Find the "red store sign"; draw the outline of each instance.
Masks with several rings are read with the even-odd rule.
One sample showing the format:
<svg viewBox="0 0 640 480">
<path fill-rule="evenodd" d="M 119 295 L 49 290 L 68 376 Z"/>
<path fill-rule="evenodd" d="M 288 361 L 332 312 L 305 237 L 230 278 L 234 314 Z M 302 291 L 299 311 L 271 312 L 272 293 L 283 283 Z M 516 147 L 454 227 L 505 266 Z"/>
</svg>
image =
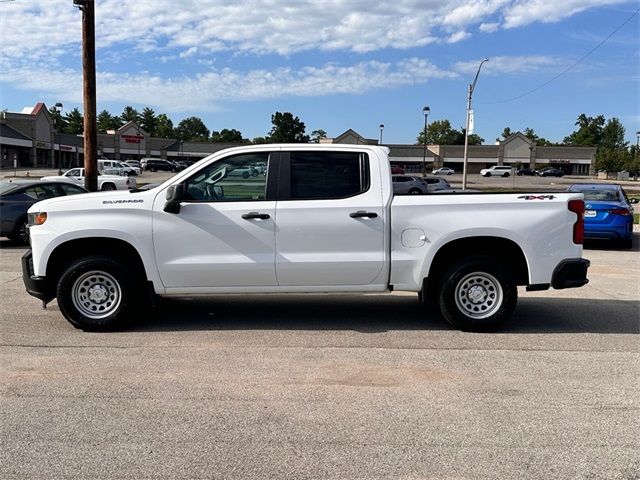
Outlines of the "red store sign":
<svg viewBox="0 0 640 480">
<path fill-rule="evenodd" d="M 121 135 L 121 136 L 125 141 L 126 143 L 133 144 L 137 144 L 141 143 L 142 139 L 144 139 L 144 137 L 139 135 Z"/>
</svg>

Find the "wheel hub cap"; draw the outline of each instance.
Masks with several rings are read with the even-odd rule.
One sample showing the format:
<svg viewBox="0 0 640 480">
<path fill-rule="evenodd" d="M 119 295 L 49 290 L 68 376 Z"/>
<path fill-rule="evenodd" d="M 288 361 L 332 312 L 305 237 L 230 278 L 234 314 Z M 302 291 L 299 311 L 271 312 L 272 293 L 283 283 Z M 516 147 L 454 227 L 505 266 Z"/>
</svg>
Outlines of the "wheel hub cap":
<svg viewBox="0 0 640 480">
<path fill-rule="evenodd" d="M 465 315 L 474 319 L 482 319 L 490 317 L 500 309 L 503 301 L 503 291 L 500 282 L 492 275 L 486 272 L 473 272 L 463 277 L 458 283 L 455 290 L 455 299 L 458 309 Z"/>
<path fill-rule="evenodd" d="M 483 287 L 478 285 L 475 285 L 469 289 L 467 293 L 468 298 L 470 299 L 472 303 L 477 304 L 482 303 L 486 299 L 487 295 L 487 291 Z"/>
</svg>

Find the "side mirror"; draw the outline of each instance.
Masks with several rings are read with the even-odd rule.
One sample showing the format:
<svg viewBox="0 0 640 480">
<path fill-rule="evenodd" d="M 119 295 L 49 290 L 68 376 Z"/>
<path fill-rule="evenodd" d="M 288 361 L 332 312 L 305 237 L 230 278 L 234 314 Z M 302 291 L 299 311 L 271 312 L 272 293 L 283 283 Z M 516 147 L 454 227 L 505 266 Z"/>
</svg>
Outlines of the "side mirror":
<svg viewBox="0 0 640 480">
<path fill-rule="evenodd" d="M 176 214 L 180 212 L 180 203 L 184 200 L 185 196 L 185 184 L 178 184 L 170 186 L 167 191 L 166 196 L 167 203 L 165 204 L 164 211 L 168 213 Z"/>
</svg>

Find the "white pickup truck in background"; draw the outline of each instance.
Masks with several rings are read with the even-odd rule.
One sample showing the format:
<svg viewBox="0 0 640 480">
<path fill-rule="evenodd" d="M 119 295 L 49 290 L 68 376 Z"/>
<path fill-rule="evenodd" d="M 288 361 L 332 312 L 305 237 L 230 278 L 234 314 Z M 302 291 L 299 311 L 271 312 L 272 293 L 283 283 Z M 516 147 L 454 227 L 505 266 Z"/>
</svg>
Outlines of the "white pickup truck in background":
<svg viewBox="0 0 640 480">
<path fill-rule="evenodd" d="M 218 294 L 417 291 L 421 300 L 437 302 L 445 318 L 454 326 L 466 330 L 487 330 L 496 328 L 510 317 L 516 305 L 518 285 L 534 290 L 579 287 L 587 283 L 588 260 L 582 259 L 583 216 L 584 204 L 581 194 L 559 193 L 454 194 L 393 196 L 388 149 L 380 146 L 281 144 L 232 148 L 217 153 L 184 170 L 156 188 L 145 191 L 92 193 L 37 202 L 29 211 L 32 249 L 23 256 L 23 277 L 28 292 L 46 303 L 55 298 L 65 318 L 77 327 L 89 330 L 110 329 L 130 322 L 152 294 L 163 296 L 188 296 Z M 249 177 L 235 173 L 262 166 L 264 173 Z"/>
</svg>

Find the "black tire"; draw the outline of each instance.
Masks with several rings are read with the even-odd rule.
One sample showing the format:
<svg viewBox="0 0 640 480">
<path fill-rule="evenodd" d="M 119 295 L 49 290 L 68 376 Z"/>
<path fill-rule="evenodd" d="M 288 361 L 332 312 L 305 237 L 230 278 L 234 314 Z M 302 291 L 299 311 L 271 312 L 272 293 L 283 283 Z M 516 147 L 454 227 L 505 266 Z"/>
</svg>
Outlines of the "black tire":
<svg viewBox="0 0 640 480">
<path fill-rule="evenodd" d="M 156 170 L 156 168 L 154 167 L 149 167 L 149 169 L 151 172 L 155 172 Z"/>
<path fill-rule="evenodd" d="M 631 249 L 633 246 L 633 239 L 632 237 L 630 238 L 624 238 L 619 240 L 619 244 L 622 249 Z"/>
<path fill-rule="evenodd" d="M 512 272 L 495 258 L 487 256 L 472 256 L 455 263 L 441 277 L 438 294 L 440 310 L 447 321 L 454 327 L 467 331 L 493 331 L 511 317 L 517 302 L 517 287 Z"/>
<path fill-rule="evenodd" d="M 413 195 L 417 195 L 422 194 L 422 191 L 420 189 L 414 188 L 408 191 L 409 194 Z"/>
<path fill-rule="evenodd" d="M 491 173 L 487 173 L 483 176 L 487 177 L 491 177 Z"/>
<path fill-rule="evenodd" d="M 250 175 L 249 173 L 245 171 L 245 172 L 242 173 L 242 177 L 245 179 L 248 179 Z"/>
<path fill-rule="evenodd" d="M 502 176 L 507 177 L 511 176 L 510 175 L 509 173 L 506 173 Z"/>
<path fill-rule="evenodd" d="M 139 301 L 143 294 L 138 286 L 144 283 L 137 280 L 136 275 L 131 275 L 118 260 L 99 255 L 81 258 L 71 263 L 63 273 L 58 282 L 56 294 L 58 305 L 65 318 L 75 327 L 88 331 L 108 331 L 120 327 L 138 311 Z"/>
<path fill-rule="evenodd" d="M 29 244 L 30 237 L 28 225 L 26 217 L 22 217 L 16 224 L 14 231 L 8 237 L 13 241 L 20 244 Z"/>
<path fill-rule="evenodd" d="M 112 191 L 117 189 L 114 183 L 104 183 L 102 186 L 101 190 L 104 191 Z"/>
</svg>

